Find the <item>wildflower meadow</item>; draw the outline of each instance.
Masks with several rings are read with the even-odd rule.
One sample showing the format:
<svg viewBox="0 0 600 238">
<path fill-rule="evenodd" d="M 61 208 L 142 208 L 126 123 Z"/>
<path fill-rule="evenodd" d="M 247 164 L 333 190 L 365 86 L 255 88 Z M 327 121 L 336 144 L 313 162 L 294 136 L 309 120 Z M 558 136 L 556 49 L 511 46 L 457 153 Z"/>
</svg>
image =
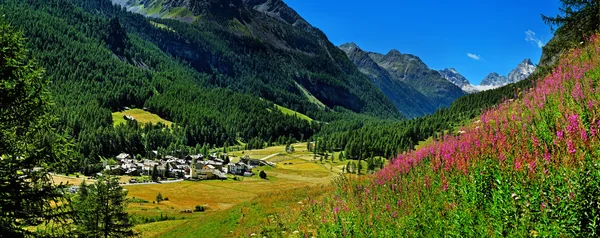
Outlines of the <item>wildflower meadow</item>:
<svg viewBox="0 0 600 238">
<path fill-rule="evenodd" d="M 535 81 L 534 87 L 526 91 L 516 93 L 516 100 L 508 100 L 482 114 L 478 119 L 455 135 L 449 135 L 421 149 L 400 155 L 385 168 L 374 175 L 359 178 L 340 176 L 334 184 L 335 190 L 322 197 L 305 199 L 300 212 L 283 223 L 281 233 L 292 232 L 300 236 L 337 237 L 343 236 L 356 237 L 433 237 L 446 236 L 491 237 L 503 236 L 562 237 L 586 236 L 597 237 L 600 233 L 600 138 L 598 134 L 600 125 L 600 36 L 592 36 L 586 45 L 563 54 L 558 64 L 550 74 Z"/>
</svg>

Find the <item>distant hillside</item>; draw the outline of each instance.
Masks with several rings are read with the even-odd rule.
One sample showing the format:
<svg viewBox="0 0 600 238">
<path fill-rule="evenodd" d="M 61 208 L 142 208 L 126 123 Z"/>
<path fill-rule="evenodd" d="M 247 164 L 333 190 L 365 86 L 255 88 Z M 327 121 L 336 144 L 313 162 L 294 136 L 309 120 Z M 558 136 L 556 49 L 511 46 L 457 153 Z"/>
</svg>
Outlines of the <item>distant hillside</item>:
<svg viewBox="0 0 600 238">
<path fill-rule="evenodd" d="M 395 79 L 390 75 L 390 73 L 381 67 L 370 57 L 368 53 L 359 48 L 355 43 L 348 43 L 340 46 L 339 48 L 343 50 L 351 61 L 357 66 L 360 71 L 368 76 L 386 95 L 403 114 L 409 117 L 417 117 L 432 113 L 437 109 L 426 96 L 422 94 L 416 89 L 403 81 Z"/>
</svg>

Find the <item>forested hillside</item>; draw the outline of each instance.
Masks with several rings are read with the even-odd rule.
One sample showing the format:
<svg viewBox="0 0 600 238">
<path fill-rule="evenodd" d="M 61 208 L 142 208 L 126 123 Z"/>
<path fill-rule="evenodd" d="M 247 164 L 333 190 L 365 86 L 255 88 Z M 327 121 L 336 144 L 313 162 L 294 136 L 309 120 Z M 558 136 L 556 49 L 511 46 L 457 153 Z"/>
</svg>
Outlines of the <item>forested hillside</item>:
<svg viewBox="0 0 600 238">
<path fill-rule="evenodd" d="M 131 15 L 112 7 L 111 2 L 99 1 L 36 0 L 26 1 L 7 0 L 0 3 L 0 14 L 4 15 L 7 22 L 24 32 L 29 41 L 30 54 L 46 69 L 46 74 L 52 81 L 50 88 L 56 103 L 54 114 L 59 116 L 58 127 L 75 139 L 82 163 L 74 167 L 93 164 L 99 161 L 99 156 L 111 157 L 121 152 L 136 154 L 147 154 L 150 150 L 200 147 L 205 145 L 237 144 L 238 140 L 248 141 L 254 139 L 266 142 L 270 141 L 309 138 L 314 131 L 314 125 L 297 117 L 283 114 L 270 102 L 248 94 L 243 94 L 227 89 L 217 88 L 212 84 L 225 75 L 200 73 L 190 66 L 188 62 L 181 61 L 164 52 L 155 44 L 145 39 L 153 34 L 160 35 L 174 33 L 170 30 L 157 27 L 141 16 Z M 124 107 L 145 108 L 176 123 L 176 127 L 169 129 L 162 125 L 140 127 L 136 122 L 114 127 L 110 113 Z M 119 18 L 109 17 L 99 10 L 110 9 L 125 16 Z M 139 24 L 139 29 L 146 29 L 146 35 L 128 30 L 128 26 Z M 96 10 L 86 11 L 75 3 L 89 7 L 94 1 Z"/>
<path fill-rule="evenodd" d="M 321 31 L 311 26 L 295 12 L 281 1 L 252 1 L 232 0 L 225 4 L 221 1 L 209 0 L 183 1 L 112 1 L 127 6 L 132 11 L 151 16 L 159 16 L 163 18 L 151 20 L 171 30 L 159 31 L 148 31 L 144 26 L 152 26 L 140 16 L 123 12 L 120 7 L 107 8 L 108 0 L 85 1 L 83 8 L 92 12 L 99 11 L 110 17 L 119 17 L 130 30 L 137 32 L 166 52 L 189 63 L 197 71 L 214 75 L 211 84 L 258 96 L 320 120 L 323 108 L 311 102 L 310 97 L 315 98 L 330 109 L 341 107 L 357 112 L 386 117 L 400 117 L 399 112 L 378 88 L 349 61 L 343 52 L 333 45 Z M 189 18 L 196 19 L 190 23 Z"/>
</svg>

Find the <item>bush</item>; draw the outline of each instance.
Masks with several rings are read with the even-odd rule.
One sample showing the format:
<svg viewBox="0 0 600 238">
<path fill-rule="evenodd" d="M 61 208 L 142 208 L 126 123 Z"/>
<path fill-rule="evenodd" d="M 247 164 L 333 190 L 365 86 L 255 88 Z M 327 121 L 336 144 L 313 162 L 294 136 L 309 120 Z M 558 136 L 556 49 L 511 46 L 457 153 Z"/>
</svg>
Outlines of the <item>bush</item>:
<svg viewBox="0 0 600 238">
<path fill-rule="evenodd" d="M 164 200 L 161 193 L 159 192 L 157 196 L 156 197 L 156 202 L 159 203 Z"/>
<path fill-rule="evenodd" d="M 193 211 L 198 212 L 204 212 L 205 210 L 205 208 L 204 207 L 200 205 L 196 205 L 195 208 L 195 210 Z"/>
<path fill-rule="evenodd" d="M 266 179 L 267 178 L 267 174 L 263 171 L 262 170 L 259 174 L 260 178 L 262 179 Z"/>
<path fill-rule="evenodd" d="M 162 200 L 165 201 L 169 201 L 169 199 L 170 198 L 166 197 Z"/>
</svg>

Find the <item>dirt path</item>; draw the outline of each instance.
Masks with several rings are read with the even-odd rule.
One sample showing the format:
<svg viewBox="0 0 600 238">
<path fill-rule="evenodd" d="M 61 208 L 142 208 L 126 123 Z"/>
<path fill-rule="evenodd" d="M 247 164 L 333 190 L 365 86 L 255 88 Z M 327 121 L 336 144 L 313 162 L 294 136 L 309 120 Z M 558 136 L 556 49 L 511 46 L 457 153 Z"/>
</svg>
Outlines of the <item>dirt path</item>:
<svg viewBox="0 0 600 238">
<path fill-rule="evenodd" d="M 264 161 L 273 157 L 280 155 L 282 153 L 277 153 L 270 155 L 263 158 L 260 160 Z"/>
</svg>

